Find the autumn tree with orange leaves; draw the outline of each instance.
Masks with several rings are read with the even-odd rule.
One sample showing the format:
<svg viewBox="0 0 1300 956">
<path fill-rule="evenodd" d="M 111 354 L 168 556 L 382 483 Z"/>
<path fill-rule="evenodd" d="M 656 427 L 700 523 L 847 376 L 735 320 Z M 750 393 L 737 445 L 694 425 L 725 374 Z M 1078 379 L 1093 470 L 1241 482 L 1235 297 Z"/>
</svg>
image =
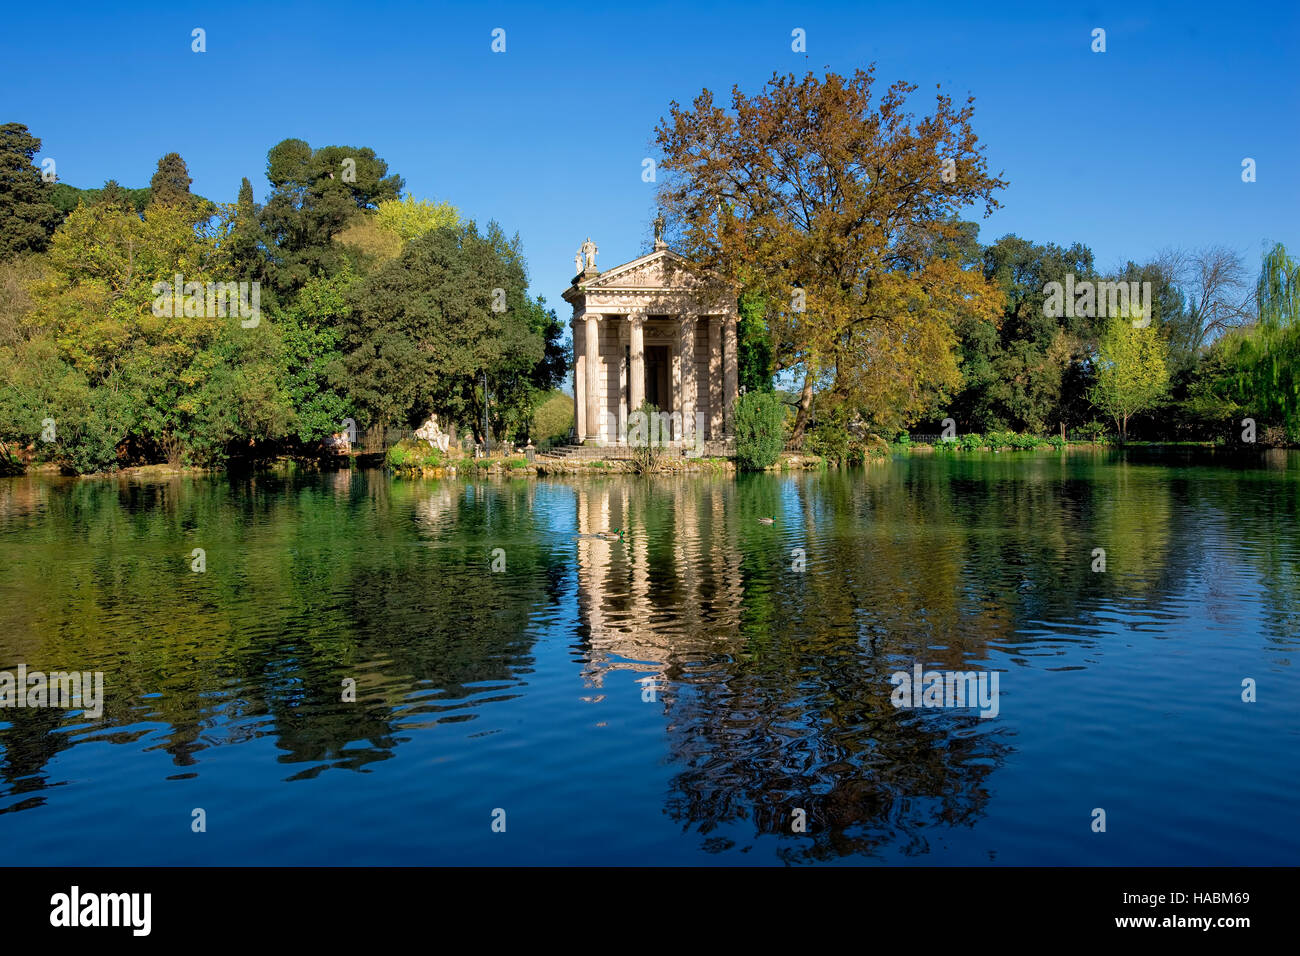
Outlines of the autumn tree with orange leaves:
<svg viewBox="0 0 1300 956">
<path fill-rule="evenodd" d="M 717 271 L 737 286 L 766 296 L 775 344 L 775 369 L 793 371 L 803 382 L 793 437 L 802 439 L 816 391 L 819 410 L 881 430 L 900 428 L 941 405 L 959 382 L 954 328 L 960 321 L 983 318 L 996 323 L 1001 306 L 1000 293 L 960 251 L 971 239 L 957 213 L 982 201 L 986 215 L 999 206 L 992 194 L 1007 183 L 991 175 L 971 125 L 973 98 L 955 109 L 951 98 L 938 91 L 932 114 L 917 119 L 907 109 L 907 99 L 918 87 L 899 81 L 873 99 L 874 65 L 851 76 L 775 75 L 755 97 L 734 89 L 729 110 L 715 104 L 713 93 L 705 89 L 687 110 L 674 101 L 655 131 L 662 154 L 659 196 L 686 255 Z"/>
</svg>

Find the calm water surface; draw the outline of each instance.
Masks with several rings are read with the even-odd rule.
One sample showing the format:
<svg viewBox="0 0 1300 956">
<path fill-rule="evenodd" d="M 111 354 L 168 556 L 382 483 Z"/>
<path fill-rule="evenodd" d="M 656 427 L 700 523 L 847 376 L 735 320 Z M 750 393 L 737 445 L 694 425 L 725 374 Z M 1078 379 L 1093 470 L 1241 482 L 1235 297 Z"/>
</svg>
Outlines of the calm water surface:
<svg viewBox="0 0 1300 956">
<path fill-rule="evenodd" d="M 1242 461 L 1026 453 L 905 458 L 869 470 L 742 478 L 408 481 L 373 472 L 160 481 L 0 478 L 0 670 L 103 670 L 107 700 L 101 720 L 58 709 L 0 709 L 0 840 L 13 859 L 42 864 L 324 864 L 543 863 L 1300 864 L 1294 784 L 1300 767 L 1300 686 L 1293 663 L 1300 623 L 1300 456 L 1277 453 Z M 930 669 L 998 671 L 1000 711 L 894 708 L 889 676 L 918 662 Z M 622 526 L 623 543 L 574 535 Z M 790 833 L 793 808 L 807 811 L 808 833 Z M 1091 832 L 1093 808 L 1106 810 L 1106 833 Z M 206 811 L 207 833 L 191 832 L 193 809 Z M 1242 702 L 1243 679 L 1257 682 L 1257 702 Z M 192 549 L 205 550 L 206 572 L 191 571 Z M 505 810 L 506 833 L 491 831 L 495 809 Z M 341 700 L 346 679 L 356 680 L 356 703 Z M 1095 548 L 1105 549 L 1106 571 L 1092 572 Z"/>
</svg>

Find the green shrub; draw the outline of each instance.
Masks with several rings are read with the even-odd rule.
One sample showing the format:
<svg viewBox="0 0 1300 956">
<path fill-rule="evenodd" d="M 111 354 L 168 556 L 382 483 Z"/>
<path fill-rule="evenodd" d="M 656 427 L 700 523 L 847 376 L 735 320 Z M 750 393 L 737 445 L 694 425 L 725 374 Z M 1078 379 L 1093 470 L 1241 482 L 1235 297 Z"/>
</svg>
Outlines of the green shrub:
<svg viewBox="0 0 1300 956">
<path fill-rule="evenodd" d="M 1047 439 L 1047 442 L 1053 449 L 1060 450 L 1064 448 L 1066 444 L 1065 439 L 1059 434 L 1054 434 Z"/>
<path fill-rule="evenodd" d="M 429 467 L 441 467 L 444 463 L 444 456 L 440 451 L 421 440 L 404 440 L 387 449 L 386 458 L 386 465 L 393 470 L 410 469 L 417 469 Z"/>
<path fill-rule="evenodd" d="M 1099 442 L 1103 441 L 1108 430 L 1106 425 L 1100 421 L 1093 420 L 1082 426 L 1080 430 L 1083 435 L 1091 441 L 1095 442 Z"/>
<path fill-rule="evenodd" d="M 784 446 L 784 430 L 785 408 L 773 393 L 752 391 L 740 396 L 735 403 L 733 417 L 738 467 L 747 470 L 762 470 L 776 463 Z"/>
<path fill-rule="evenodd" d="M 809 451 L 825 459 L 841 463 L 848 461 L 852 453 L 852 442 L 851 437 L 841 421 L 824 417 L 809 430 L 806 444 Z"/>
<path fill-rule="evenodd" d="M 661 466 L 664 455 L 662 436 L 652 435 L 652 424 L 658 421 L 658 407 L 646 400 L 636 411 L 641 416 L 639 428 L 634 422 L 629 424 L 629 440 L 633 449 L 633 466 L 639 474 L 651 474 L 658 470 Z"/>
<path fill-rule="evenodd" d="M 957 444 L 962 450 L 969 451 L 977 450 L 984 446 L 985 441 L 982 435 L 976 432 L 962 434 L 958 439 Z"/>
<path fill-rule="evenodd" d="M 20 447 L 33 446 L 35 461 L 56 463 L 79 474 L 115 470 L 119 463 L 118 449 L 128 437 L 128 425 L 136 415 L 134 392 L 116 371 L 100 386 L 93 386 L 84 374 L 62 361 L 52 340 L 41 338 L 11 349 L 0 347 L 0 441 Z M 51 441 L 44 437 L 46 418 L 56 421 L 55 439 Z"/>
</svg>

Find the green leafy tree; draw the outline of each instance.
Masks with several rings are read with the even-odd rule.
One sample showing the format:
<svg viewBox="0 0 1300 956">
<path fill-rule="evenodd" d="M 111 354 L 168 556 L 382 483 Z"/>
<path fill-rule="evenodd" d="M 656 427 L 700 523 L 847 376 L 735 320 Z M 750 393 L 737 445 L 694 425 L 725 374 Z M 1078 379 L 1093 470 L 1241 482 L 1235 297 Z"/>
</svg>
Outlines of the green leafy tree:
<svg viewBox="0 0 1300 956">
<path fill-rule="evenodd" d="M 404 184 L 400 176 L 388 173 L 387 164 L 368 148 L 329 146 L 314 150 L 304 140 L 286 139 L 269 150 L 267 175 L 273 189 L 261 212 L 265 246 L 270 253 L 270 279 L 277 292 L 287 296 L 297 292 L 313 275 L 330 276 L 347 266 L 345 251 L 332 240 L 360 210 L 373 209 L 386 200 L 397 199 Z"/>
<path fill-rule="evenodd" d="M 767 298 L 760 290 L 747 291 L 741 294 L 739 301 L 739 319 L 737 327 L 738 384 L 747 391 L 773 391 L 773 349 L 771 333 L 767 321 Z"/>
<path fill-rule="evenodd" d="M 174 207 L 158 207 L 144 220 L 130 206 L 111 200 L 77 208 L 55 235 L 47 255 L 51 278 L 34 289 L 33 321 L 53 332 L 66 359 L 92 376 L 105 376 L 130 345 L 144 341 L 162 352 L 188 356 L 212 338 L 219 320 L 210 316 L 154 316 L 151 309 L 157 296 L 152 287 L 155 280 L 171 283 L 178 272 L 188 281 L 206 282 L 223 263 L 213 232 L 197 232 L 187 211 Z"/>
<path fill-rule="evenodd" d="M 61 219 L 59 211 L 51 201 L 51 185 L 43 180 L 40 170 L 32 161 L 41 148 L 41 139 L 31 136 L 25 124 L 8 123 L 0 126 L 0 261 L 18 255 L 43 250 Z"/>
<path fill-rule="evenodd" d="M 1131 308 L 1127 313 L 1112 317 L 1099 341 L 1096 359 L 1096 383 L 1089 394 L 1093 404 L 1114 420 L 1121 443 L 1127 440 L 1129 421 L 1133 415 L 1156 407 L 1165 395 L 1169 386 L 1168 346 L 1155 323 L 1142 326 L 1140 312 Z"/>
<path fill-rule="evenodd" d="M 35 254 L 17 257 L 0 263 L 0 346 L 17 344 L 30 338 L 32 334 L 30 319 L 33 303 L 30 290 L 33 285 L 45 277 L 46 269 L 44 258 Z"/>
<path fill-rule="evenodd" d="M 1255 326 L 1239 336 L 1234 363 L 1237 367 L 1238 393 L 1242 398 L 1242 404 L 1257 417 L 1283 430 L 1291 442 L 1300 441 L 1300 267 L 1279 242 L 1265 255 L 1256 285 L 1258 320 Z"/>
<path fill-rule="evenodd" d="M 489 375 L 488 417 L 494 436 L 519 442 L 530 436 L 534 413 L 555 387 L 563 382 L 568 367 L 567 352 L 562 340 L 564 330 L 554 311 L 546 308 L 544 297 L 526 298 L 521 303 L 521 324 L 542 343 L 542 355 L 538 361 L 528 352 L 516 352 L 509 360 L 498 365 L 494 374 Z M 477 402 L 478 395 L 477 391 L 468 397 L 477 418 L 481 420 L 481 406 Z"/>
<path fill-rule="evenodd" d="M 419 200 L 409 196 L 401 200 L 389 200 L 378 203 L 375 219 L 378 226 L 395 234 L 404 240 L 410 241 L 436 229 L 456 227 L 460 222 L 459 212 L 450 204 L 445 202 L 437 203 L 427 200 Z"/>
<path fill-rule="evenodd" d="M 84 202 L 89 204 L 91 200 L 87 194 L 90 190 L 85 190 L 60 182 L 55 182 L 50 189 L 50 201 L 60 213 L 60 222 L 79 205 Z"/>
<path fill-rule="evenodd" d="M 60 386 L 39 396 L 45 415 L 57 421 L 59 439 L 50 452 L 74 470 L 99 470 L 130 460 L 214 463 L 238 448 L 247 449 L 287 434 L 296 416 L 285 386 L 285 359 L 277 331 L 269 323 L 243 328 L 238 314 L 212 315 L 198 296 L 191 309 L 174 310 L 171 294 L 159 294 L 155 282 L 172 283 L 177 272 L 194 283 L 228 279 L 229 263 L 218 227 L 195 228 L 192 209 L 156 203 L 143 219 L 109 189 L 106 198 L 91 206 L 79 205 L 55 234 L 46 257 L 47 273 L 31 285 L 32 306 L 24 327 L 31 341 L 12 353 L 20 365 L 40 369 L 42 379 Z M 21 407 L 27 393 L 10 393 L 6 402 Z"/>
<path fill-rule="evenodd" d="M 351 218 L 346 227 L 335 234 L 334 240 L 348 250 L 354 270 L 361 274 L 368 274 L 384 263 L 400 255 L 407 242 L 440 228 L 453 228 L 459 224 L 459 213 L 448 203 L 434 203 L 408 197 L 403 200 L 388 200 L 380 202 L 375 210 L 361 210 Z"/>
<path fill-rule="evenodd" d="M 284 368 L 284 385 L 290 405 L 295 411 L 294 427 L 296 436 L 302 443 L 313 443 L 341 430 L 349 412 L 342 352 L 339 347 L 343 317 L 348 309 L 347 291 L 359 280 L 348 272 L 328 278 L 318 277 L 309 281 L 289 308 L 277 315 L 274 324 L 282 341 Z"/>
<path fill-rule="evenodd" d="M 1194 333 L 1191 327 L 1194 318 L 1187 308 L 1184 294 L 1179 287 L 1171 265 L 1166 259 L 1157 258 L 1139 265 L 1130 260 L 1115 278 L 1120 281 L 1142 285 L 1149 282 L 1152 293 L 1152 322 L 1165 330 L 1169 346 L 1169 358 L 1171 374 L 1194 365 L 1197 356 L 1192 344 Z"/>
<path fill-rule="evenodd" d="M 1193 439 L 1221 438 L 1234 423 L 1253 414 L 1246 405 L 1251 399 L 1250 390 L 1243 387 L 1244 371 L 1250 364 L 1244 360 L 1244 346 L 1251 333 L 1243 328 L 1228 332 L 1215 341 L 1197 363 L 1182 389 L 1176 412 L 1178 425 Z"/>
<path fill-rule="evenodd" d="M 527 423 L 537 402 L 563 378 L 564 360 L 559 323 L 540 300 L 528 300 L 526 268 L 517 237 L 508 240 L 495 222 L 481 235 L 473 222 L 456 229 L 438 229 L 409 243 L 399 258 L 383 265 L 353 290 L 344 338 L 349 389 L 361 416 L 373 424 L 415 426 L 433 411 L 447 420 L 471 425 L 482 440 L 485 377 L 492 403 L 489 416 L 502 438 Z"/>
<path fill-rule="evenodd" d="M 37 460 L 61 463 L 76 473 L 110 470 L 118 465 L 118 448 L 129 436 L 132 418 L 129 400 L 122 389 L 120 376 L 115 375 L 100 387 L 94 387 L 88 376 L 65 361 L 52 337 L 40 337 L 9 347 L 0 347 L 0 443 L 32 448 Z M 53 441 L 47 440 L 46 422 L 53 424 Z"/>
<path fill-rule="evenodd" d="M 982 251 L 984 276 L 1001 290 L 1004 305 L 999 317 L 969 315 L 958 326 L 962 384 L 940 418 L 951 414 L 962 431 L 1018 430 L 1038 433 L 1076 423 L 1082 398 L 1091 382 L 1085 368 L 1086 346 L 1097 338 L 1093 320 L 1080 316 L 1059 318 L 1047 315 L 1045 288 L 1049 282 L 1063 282 L 1069 273 L 1079 282 L 1096 279 L 1091 251 L 1079 243 L 1067 248 L 1052 244 L 1040 245 L 1010 234 Z"/>
<path fill-rule="evenodd" d="M 1243 417 L 1255 419 L 1263 441 L 1300 442 L 1300 268 L 1280 242 L 1265 254 L 1252 298 L 1259 312 L 1254 322 L 1228 329 L 1213 340 L 1187 378 L 1186 394 L 1180 398 L 1178 409 L 1181 422 L 1198 437 L 1221 437 L 1228 431 L 1235 431 Z"/>
<path fill-rule="evenodd" d="M 397 233 L 380 227 L 373 212 L 362 212 L 353 217 L 346 228 L 334 235 L 334 242 L 343 247 L 347 253 L 351 270 L 359 275 L 369 275 L 382 265 L 398 257 L 405 248 L 406 242 Z"/>
</svg>

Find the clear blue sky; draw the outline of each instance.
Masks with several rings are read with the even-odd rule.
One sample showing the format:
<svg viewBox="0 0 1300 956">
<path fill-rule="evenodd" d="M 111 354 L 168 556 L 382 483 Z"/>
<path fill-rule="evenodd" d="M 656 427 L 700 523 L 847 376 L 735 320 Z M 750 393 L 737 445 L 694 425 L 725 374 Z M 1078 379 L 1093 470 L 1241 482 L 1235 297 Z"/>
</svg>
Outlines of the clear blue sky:
<svg viewBox="0 0 1300 956">
<path fill-rule="evenodd" d="M 640 179 L 656 122 L 673 98 L 687 103 L 703 88 L 757 90 L 773 71 L 852 70 L 876 60 L 879 80 L 917 82 L 917 110 L 928 108 L 936 82 L 957 98 L 976 96 L 975 126 L 994 170 L 1005 172 L 1004 208 L 981 223 L 984 242 L 1012 232 L 1037 241 L 1086 242 L 1102 269 L 1176 245 L 1228 244 L 1256 263 L 1266 243 L 1280 241 L 1300 253 L 1300 6 L 1292 2 L 1131 4 L 1127 3 L 1039 4 L 959 3 L 564 3 L 536 9 L 514 4 L 244 3 L 192 6 L 144 1 L 107 11 L 88 3 L 10 5 L 2 16 L 0 122 L 25 122 L 55 160 L 61 180 L 77 186 L 146 185 L 160 155 L 175 149 L 187 160 L 197 193 L 229 202 L 246 174 L 264 200 L 266 152 L 281 139 L 373 147 L 417 196 L 448 200 L 481 223 L 493 218 L 522 236 L 533 287 L 568 320 L 561 294 L 573 272 L 573 254 L 588 233 L 598 243 L 602 268 L 633 258 L 648 244 L 654 187 Z M 805 29 L 809 55 L 791 52 L 791 30 Z M 207 30 L 207 53 L 191 53 L 192 28 Z M 1242 158 L 1256 159 L 1258 182 L 1241 182 Z M 506 53 L 491 53 L 491 30 L 506 29 Z M 1107 30 L 1107 52 L 1090 51 L 1094 27 Z"/>
</svg>

